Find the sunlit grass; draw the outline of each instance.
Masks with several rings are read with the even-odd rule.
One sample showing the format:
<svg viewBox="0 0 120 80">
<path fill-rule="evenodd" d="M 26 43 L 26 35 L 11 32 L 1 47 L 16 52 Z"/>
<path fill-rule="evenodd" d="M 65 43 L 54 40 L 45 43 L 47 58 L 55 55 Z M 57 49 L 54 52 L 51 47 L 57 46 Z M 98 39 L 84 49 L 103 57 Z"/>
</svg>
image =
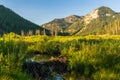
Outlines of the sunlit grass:
<svg viewBox="0 0 120 80">
<path fill-rule="evenodd" d="M 12 34 L 7 34 L 0 38 L 0 74 L 2 74 L 0 77 L 1 78 L 4 80 L 11 79 L 11 80 L 18 79 L 22 76 L 28 80 L 30 79 L 30 77 L 24 73 L 21 72 L 21 66 L 25 58 L 30 56 L 30 54 L 27 54 L 28 52 L 33 51 L 38 51 L 42 54 L 46 55 L 55 55 L 57 54 L 67 57 L 68 63 L 68 70 L 72 70 L 75 72 L 80 74 L 85 77 L 91 77 L 95 79 L 96 80 L 119 80 L 120 78 L 120 54 L 120 36 L 118 35 L 110 35 L 112 36 L 106 35 L 100 35 L 94 36 L 96 35 L 80 36 L 36 36 L 37 35 L 29 36 L 24 36 L 22 37 L 18 35 L 11 33 Z M 36 59 L 40 61 L 40 59 L 38 58 Z"/>
</svg>

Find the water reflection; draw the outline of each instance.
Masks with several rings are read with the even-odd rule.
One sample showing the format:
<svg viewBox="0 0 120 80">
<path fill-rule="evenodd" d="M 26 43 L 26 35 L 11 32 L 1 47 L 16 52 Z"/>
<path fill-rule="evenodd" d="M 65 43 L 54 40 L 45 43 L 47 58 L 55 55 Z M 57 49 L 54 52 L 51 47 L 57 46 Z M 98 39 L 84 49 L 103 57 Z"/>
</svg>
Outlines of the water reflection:
<svg viewBox="0 0 120 80">
<path fill-rule="evenodd" d="M 48 74 L 50 75 L 46 78 L 48 79 L 44 78 L 41 80 L 94 80 L 90 78 L 86 78 L 86 77 L 79 74 L 73 71 L 72 70 L 69 74 L 69 72 L 60 74 L 57 73 L 52 70 L 54 68 L 50 67 L 49 69 L 51 74 Z M 34 56 L 27 59 L 26 58 L 26 62 L 39 62 L 39 63 L 48 61 L 51 57 L 52 57 L 54 56 L 46 55 L 38 55 L 36 56 L 37 55 Z M 44 68 L 45 68 L 45 67 L 44 66 Z"/>
<path fill-rule="evenodd" d="M 94 79 L 83 77 L 85 76 L 80 76 L 82 75 L 75 73 L 74 71 L 70 73 L 65 73 L 62 75 L 58 74 L 55 76 L 54 77 L 54 78 L 49 79 L 51 80 L 92 80 Z"/>
<path fill-rule="evenodd" d="M 61 75 L 57 74 L 53 79 L 54 80 L 65 80 Z"/>
</svg>

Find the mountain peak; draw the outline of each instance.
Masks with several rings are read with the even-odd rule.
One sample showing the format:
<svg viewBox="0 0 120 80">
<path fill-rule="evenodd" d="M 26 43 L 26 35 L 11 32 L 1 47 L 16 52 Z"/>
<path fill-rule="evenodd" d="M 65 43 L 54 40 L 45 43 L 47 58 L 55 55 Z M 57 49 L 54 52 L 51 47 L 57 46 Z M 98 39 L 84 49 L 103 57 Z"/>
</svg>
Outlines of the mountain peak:
<svg viewBox="0 0 120 80">
<path fill-rule="evenodd" d="M 105 6 L 102 6 L 94 10 L 84 17 L 84 21 L 87 25 L 91 20 L 98 18 L 99 17 L 108 17 L 113 15 L 114 14 L 116 13 L 110 8 Z"/>
<path fill-rule="evenodd" d="M 98 8 L 99 12 L 100 15 L 102 12 L 102 15 L 110 14 L 114 14 L 115 13 L 111 8 L 104 6 L 102 6 Z"/>
<path fill-rule="evenodd" d="M 67 17 L 76 17 L 80 18 L 80 16 L 76 15 L 71 15 Z"/>
<path fill-rule="evenodd" d="M 82 18 L 80 16 L 76 15 L 71 15 L 63 19 L 67 22 L 70 23 L 71 23 L 79 19 L 80 18 Z"/>
<path fill-rule="evenodd" d="M 101 6 L 97 9 L 107 8 L 111 9 L 109 7 L 105 6 Z"/>
<path fill-rule="evenodd" d="M 112 10 L 111 8 L 104 6 L 102 6 L 96 9 L 104 9 L 109 10 L 107 9 Z"/>
<path fill-rule="evenodd" d="M 0 9 L 5 9 L 10 10 L 10 9 L 4 6 L 5 5 L 0 5 Z"/>
<path fill-rule="evenodd" d="M 2 5 L 0 5 L 0 7 L 5 7 Z"/>
<path fill-rule="evenodd" d="M 3 9 L 9 9 L 5 7 L 6 6 L 0 5 L 0 9 L 2 10 Z"/>
</svg>

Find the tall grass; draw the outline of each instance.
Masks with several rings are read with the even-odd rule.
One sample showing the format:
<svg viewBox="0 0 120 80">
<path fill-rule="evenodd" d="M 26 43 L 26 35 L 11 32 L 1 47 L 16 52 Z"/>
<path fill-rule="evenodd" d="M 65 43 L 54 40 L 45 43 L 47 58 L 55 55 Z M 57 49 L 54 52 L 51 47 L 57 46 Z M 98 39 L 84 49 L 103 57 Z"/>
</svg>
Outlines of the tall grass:
<svg viewBox="0 0 120 80">
<path fill-rule="evenodd" d="M 72 70 L 73 71 L 77 74 L 80 74 L 81 76 L 90 77 L 96 80 L 119 80 L 120 78 L 120 36 L 95 36 L 91 35 L 93 36 L 68 36 L 64 37 L 60 36 L 53 37 L 43 36 L 33 36 L 21 37 L 19 36 L 11 38 L 13 39 L 6 40 L 6 38 L 0 39 L 0 75 L 0 79 L 5 80 L 7 80 L 9 77 L 9 80 L 19 80 L 23 79 L 26 80 L 30 80 L 30 76 L 26 75 L 21 69 L 22 64 L 24 61 L 24 59 L 30 54 L 26 54 L 30 51 L 39 51 L 40 54 L 61 55 L 67 57 L 68 63 L 68 70 Z"/>
<path fill-rule="evenodd" d="M 23 42 L 19 41 L 21 42 L 15 42 L 11 40 L 7 41 L 3 40 L 4 41 L 0 41 L 0 80 L 31 80 L 30 76 L 29 76 L 24 72 L 22 70 L 22 65 L 25 58 L 26 54 L 25 54 L 27 50 L 27 45 Z"/>
<path fill-rule="evenodd" d="M 118 40 L 106 40 L 102 39 L 104 40 L 82 40 L 84 41 L 79 40 L 74 42 L 73 44 L 73 42 L 68 46 L 70 47 L 65 47 L 62 52 L 66 52 L 62 55 L 67 55 L 69 62 L 69 66 L 70 68 L 78 73 L 82 74 L 81 75 L 94 77 L 94 79 L 99 80 L 97 79 L 104 80 L 118 79 L 120 78 L 119 73 L 120 75 L 120 64 L 119 66 L 120 62 L 120 41 Z M 102 73 L 104 69 L 104 73 L 102 75 Z"/>
</svg>

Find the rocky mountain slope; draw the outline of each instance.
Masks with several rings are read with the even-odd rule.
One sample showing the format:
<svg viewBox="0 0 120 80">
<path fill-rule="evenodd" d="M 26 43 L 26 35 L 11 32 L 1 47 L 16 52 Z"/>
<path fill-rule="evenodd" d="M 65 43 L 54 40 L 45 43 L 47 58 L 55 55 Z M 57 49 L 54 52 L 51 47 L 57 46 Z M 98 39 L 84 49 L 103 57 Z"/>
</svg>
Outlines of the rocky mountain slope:
<svg viewBox="0 0 120 80">
<path fill-rule="evenodd" d="M 52 31 L 50 32 L 56 31 L 60 33 L 62 35 L 66 35 L 64 34 L 71 35 L 91 35 L 89 34 L 93 35 L 93 34 L 95 35 L 100 34 L 98 35 L 105 34 L 114 34 L 112 33 L 107 33 L 109 30 L 110 29 L 106 27 L 109 26 L 111 24 L 116 24 L 116 23 L 116 19 L 118 23 L 120 18 L 120 14 L 107 7 L 103 6 L 101 7 L 100 7 L 92 11 L 88 14 L 85 16 L 79 16 L 75 15 L 71 16 L 61 19 L 56 19 L 48 23 L 42 25 L 43 27 L 48 29 Z M 118 25 L 120 24 L 117 24 L 117 26 Z M 108 30 L 103 30 L 106 29 Z M 115 33 L 118 34 L 120 33 Z M 112 27 L 114 27 L 113 25 Z M 119 32 L 118 30 L 117 32 Z"/>
<path fill-rule="evenodd" d="M 70 16 L 69 16 L 65 18 L 59 19 L 55 19 L 52 21 L 48 23 L 42 25 L 42 27 L 43 27 L 50 30 L 54 35 L 56 30 L 57 31 L 59 35 L 69 35 L 69 34 L 66 30 L 67 28 L 75 22 L 82 18 L 84 18 L 76 15 L 72 15 Z"/>
</svg>

